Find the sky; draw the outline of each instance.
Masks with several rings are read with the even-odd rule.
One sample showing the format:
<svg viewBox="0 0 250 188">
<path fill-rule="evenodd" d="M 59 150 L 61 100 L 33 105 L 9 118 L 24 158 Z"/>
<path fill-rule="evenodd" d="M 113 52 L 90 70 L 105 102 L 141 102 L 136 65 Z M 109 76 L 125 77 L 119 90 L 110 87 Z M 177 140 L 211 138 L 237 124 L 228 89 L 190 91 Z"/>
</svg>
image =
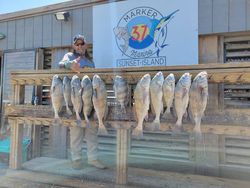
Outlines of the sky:
<svg viewBox="0 0 250 188">
<path fill-rule="evenodd" d="M 0 0 L 0 14 L 10 13 L 13 12 L 30 9 L 44 6 L 48 5 L 55 4 L 67 1 L 70 1 L 68 0 Z"/>
</svg>

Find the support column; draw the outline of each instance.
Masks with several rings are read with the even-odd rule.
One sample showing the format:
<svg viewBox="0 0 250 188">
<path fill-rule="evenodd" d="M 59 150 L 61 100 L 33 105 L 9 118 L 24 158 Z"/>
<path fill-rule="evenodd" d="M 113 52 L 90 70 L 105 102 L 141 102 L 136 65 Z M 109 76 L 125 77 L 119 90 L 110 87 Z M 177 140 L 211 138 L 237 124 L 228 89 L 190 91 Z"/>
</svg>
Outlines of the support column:
<svg viewBox="0 0 250 188">
<path fill-rule="evenodd" d="M 127 184 L 128 170 L 128 153 L 129 135 L 129 131 L 128 129 L 120 128 L 121 129 L 117 129 L 117 136 L 116 141 L 117 139 L 116 154 L 116 167 L 117 165 L 116 172 L 116 183 L 120 185 L 124 185 Z"/>
<path fill-rule="evenodd" d="M 12 169 L 21 169 L 22 165 L 22 148 L 23 130 L 23 124 L 18 124 L 18 121 L 16 120 L 12 120 L 8 122 L 11 123 L 11 138 L 10 153 L 9 168 Z"/>
<path fill-rule="evenodd" d="M 9 123 L 11 127 L 11 138 L 10 151 L 10 155 L 9 168 L 14 169 L 21 169 L 22 165 L 22 160 L 23 162 L 22 155 L 22 150 L 23 130 L 23 124 L 19 124 L 16 118 L 15 120 L 10 120 Z M 13 98 L 12 100 L 13 104 L 23 104 L 24 102 L 25 90 L 25 86 L 23 85 L 14 85 L 13 88 Z"/>
</svg>

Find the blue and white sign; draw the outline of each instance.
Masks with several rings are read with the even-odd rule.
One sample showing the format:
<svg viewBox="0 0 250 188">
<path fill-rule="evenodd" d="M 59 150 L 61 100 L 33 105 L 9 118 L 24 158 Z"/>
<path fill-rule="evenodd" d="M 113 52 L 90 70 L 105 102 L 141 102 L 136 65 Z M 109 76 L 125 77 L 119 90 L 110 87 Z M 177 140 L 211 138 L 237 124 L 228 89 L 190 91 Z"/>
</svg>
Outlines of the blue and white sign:
<svg viewBox="0 0 250 188">
<path fill-rule="evenodd" d="M 194 64 L 198 64 L 198 0 L 192 0 L 187 1 L 177 0 L 173 1 L 169 0 L 129 0 L 127 1 L 101 5 L 94 7 L 93 16 L 93 54 L 96 67 L 130 67 L 153 66 L 181 65 Z"/>
</svg>

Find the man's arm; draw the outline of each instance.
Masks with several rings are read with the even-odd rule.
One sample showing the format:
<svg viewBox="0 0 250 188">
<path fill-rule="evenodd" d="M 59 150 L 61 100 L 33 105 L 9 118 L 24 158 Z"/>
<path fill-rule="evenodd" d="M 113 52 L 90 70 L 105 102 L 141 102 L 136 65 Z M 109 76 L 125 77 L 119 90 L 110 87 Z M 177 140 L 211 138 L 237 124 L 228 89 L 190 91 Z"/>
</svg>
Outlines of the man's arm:
<svg viewBox="0 0 250 188">
<path fill-rule="evenodd" d="M 71 61 L 69 59 L 69 54 L 67 54 L 69 53 L 65 54 L 63 58 L 59 63 L 59 68 L 63 68 L 70 69 L 78 73 L 79 73 L 80 69 L 80 64 L 78 63 L 80 59 L 80 57 L 77 58 Z"/>
<path fill-rule="evenodd" d="M 69 58 L 69 54 L 67 54 L 69 53 L 65 54 L 63 58 L 59 63 L 59 67 L 62 68 L 71 69 L 72 63 L 74 61 L 70 61 Z"/>
</svg>

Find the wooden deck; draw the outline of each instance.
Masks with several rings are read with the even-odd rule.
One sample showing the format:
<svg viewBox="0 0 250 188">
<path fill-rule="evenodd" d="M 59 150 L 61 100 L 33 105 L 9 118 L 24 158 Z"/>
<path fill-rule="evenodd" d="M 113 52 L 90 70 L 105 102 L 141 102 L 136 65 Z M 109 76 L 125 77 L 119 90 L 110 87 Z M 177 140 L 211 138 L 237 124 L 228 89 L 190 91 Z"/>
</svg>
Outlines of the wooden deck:
<svg viewBox="0 0 250 188">
<path fill-rule="evenodd" d="M 34 159 L 25 163 L 22 170 L 13 170 L 7 169 L 5 175 L 0 176 L 1 187 L 29 188 L 37 187 L 41 188 L 70 187 L 82 187 L 80 188 L 90 187 L 95 188 L 100 187 L 104 188 L 119 187 L 117 184 L 116 186 L 114 177 L 115 169 L 114 161 L 107 156 L 103 160 L 108 166 L 109 168 L 105 170 L 101 170 L 91 167 L 86 164 L 84 170 L 73 170 L 70 166 L 70 160 L 50 158 L 43 157 Z M 197 175 L 189 175 L 182 173 L 177 173 L 171 172 L 129 167 L 128 184 L 124 187 L 155 187 L 194 188 L 203 188 L 207 187 L 212 188 L 237 188 L 235 187 L 245 188 L 249 188 L 249 182 L 245 181 Z"/>
</svg>

